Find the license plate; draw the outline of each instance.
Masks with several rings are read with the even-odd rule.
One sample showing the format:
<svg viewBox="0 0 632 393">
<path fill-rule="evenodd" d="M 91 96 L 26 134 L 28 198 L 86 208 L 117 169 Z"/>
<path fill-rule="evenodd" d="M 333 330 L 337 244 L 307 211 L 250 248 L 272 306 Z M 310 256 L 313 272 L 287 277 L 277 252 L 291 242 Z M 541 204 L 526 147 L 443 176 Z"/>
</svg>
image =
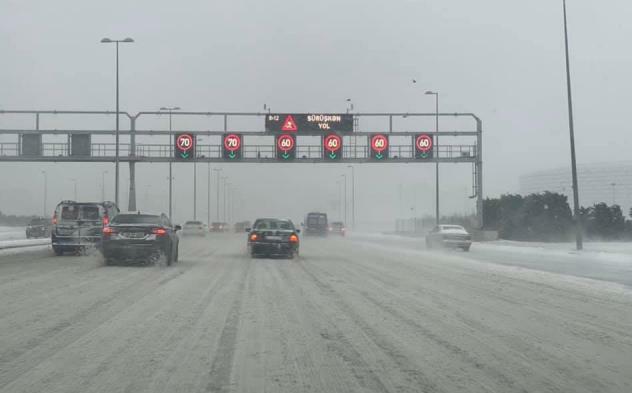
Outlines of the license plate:
<svg viewBox="0 0 632 393">
<path fill-rule="evenodd" d="M 269 240 L 273 240 L 278 241 L 282 240 L 282 237 L 280 236 L 266 236 L 266 239 Z"/>
<path fill-rule="evenodd" d="M 125 232 L 121 234 L 124 235 L 122 236 L 129 238 L 135 238 L 135 239 L 139 238 L 143 238 L 145 235 L 144 233 L 140 232 Z"/>
</svg>

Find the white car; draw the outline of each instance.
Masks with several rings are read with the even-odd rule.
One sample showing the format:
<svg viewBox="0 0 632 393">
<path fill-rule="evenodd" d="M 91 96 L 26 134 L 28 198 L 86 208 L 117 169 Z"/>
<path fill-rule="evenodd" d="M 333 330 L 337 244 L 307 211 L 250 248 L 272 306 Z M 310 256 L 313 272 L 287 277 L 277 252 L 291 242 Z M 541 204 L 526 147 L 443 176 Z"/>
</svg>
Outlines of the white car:
<svg viewBox="0 0 632 393">
<path fill-rule="evenodd" d="M 183 227 L 182 234 L 185 236 L 205 236 L 207 231 L 205 224 L 200 221 L 186 221 Z"/>
<path fill-rule="evenodd" d="M 460 248 L 465 251 L 469 251 L 472 242 L 471 240 L 471 236 L 464 227 L 457 225 L 438 225 L 426 236 L 426 244 L 427 248 L 441 247 Z"/>
</svg>

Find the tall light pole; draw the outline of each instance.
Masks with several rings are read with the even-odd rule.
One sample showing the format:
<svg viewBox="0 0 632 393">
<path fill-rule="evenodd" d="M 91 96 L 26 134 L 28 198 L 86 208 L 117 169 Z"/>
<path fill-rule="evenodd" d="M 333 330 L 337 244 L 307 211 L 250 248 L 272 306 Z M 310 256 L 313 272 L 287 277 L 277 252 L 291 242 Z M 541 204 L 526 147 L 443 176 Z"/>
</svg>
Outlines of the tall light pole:
<svg viewBox="0 0 632 393">
<path fill-rule="evenodd" d="M 213 171 L 216 172 L 216 222 L 220 222 L 219 208 L 220 202 L 220 173 L 222 170 L 222 168 L 214 168 Z"/>
<path fill-rule="evenodd" d="M 169 216 L 171 220 L 173 207 L 172 199 L 172 195 L 173 191 L 172 182 L 173 176 L 172 178 L 173 155 L 171 152 L 171 147 L 174 143 L 172 131 L 172 117 L 173 111 L 177 111 L 181 109 L 181 108 L 177 106 L 171 107 L 162 107 L 158 110 L 167 112 L 169 117 L 169 152 L 169 193 L 168 191 L 169 197 Z"/>
<path fill-rule="evenodd" d="M 116 113 L 115 152 L 115 202 L 118 207 L 119 203 L 119 43 L 131 43 L 135 41 L 129 37 L 122 40 L 114 40 L 107 38 L 102 38 L 101 43 L 116 43 Z"/>
<path fill-rule="evenodd" d="M 101 194 L 101 200 L 104 201 L 105 201 L 105 174 L 108 174 L 109 172 L 107 170 L 102 172 L 102 177 Z"/>
<path fill-rule="evenodd" d="M 439 92 L 427 91 L 424 93 L 427 95 L 435 95 L 435 133 L 434 150 L 436 153 L 435 157 L 436 161 L 435 174 L 435 205 L 436 209 L 435 214 L 435 219 L 436 225 L 439 225 L 440 219 L 440 212 L 439 189 L 439 164 L 438 160 L 439 156 L 439 145 L 438 141 L 439 123 Z"/>
<path fill-rule="evenodd" d="M 77 179 L 73 179 L 75 178 L 71 179 L 72 182 L 73 180 L 74 186 L 74 201 L 77 201 Z"/>
<path fill-rule="evenodd" d="M 343 174 L 340 176 L 344 178 L 344 219 L 343 221 L 345 226 L 347 222 L 347 178 L 346 174 Z"/>
<path fill-rule="evenodd" d="M 342 180 L 338 180 L 336 183 L 337 187 L 338 198 L 337 199 L 337 204 L 338 216 L 341 221 L 345 221 L 342 217 L 343 212 L 342 203 Z"/>
<path fill-rule="evenodd" d="M 355 213 L 356 209 L 355 192 L 355 173 L 354 166 L 350 165 L 346 166 L 351 169 L 352 173 L 352 177 L 351 181 L 352 185 L 352 210 L 351 208 L 352 216 L 352 227 L 354 230 L 356 225 L 355 222 Z"/>
<path fill-rule="evenodd" d="M 574 211 L 576 231 L 576 249 L 580 251 L 583 247 L 583 240 L 581 230 L 581 221 L 579 213 L 579 205 L 578 186 L 575 149 L 573 116 L 572 105 L 572 99 L 570 73 L 569 56 L 568 37 L 566 8 L 566 0 L 563 0 L 563 13 L 564 29 L 565 51 L 566 74 L 567 86 L 568 113 L 569 119 L 569 126 L 571 157 L 572 173 L 573 191 Z"/>
<path fill-rule="evenodd" d="M 43 203 L 43 217 L 46 217 L 47 213 L 47 172 L 43 170 L 41 172 L 44 176 L 44 184 Z"/>
<path fill-rule="evenodd" d="M 207 224 L 210 229 L 211 221 L 211 166 L 209 161 L 207 164 Z"/>
<path fill-rule="evenodd" d="M 229 185 L 227 182 L 228 177 L 227 176 L 223 176 L 222 178 L 223 182 L 223 218 L 222 222 L 227 222 L 226 211 L 226 196 L 227 186 Z"/>
</svg>

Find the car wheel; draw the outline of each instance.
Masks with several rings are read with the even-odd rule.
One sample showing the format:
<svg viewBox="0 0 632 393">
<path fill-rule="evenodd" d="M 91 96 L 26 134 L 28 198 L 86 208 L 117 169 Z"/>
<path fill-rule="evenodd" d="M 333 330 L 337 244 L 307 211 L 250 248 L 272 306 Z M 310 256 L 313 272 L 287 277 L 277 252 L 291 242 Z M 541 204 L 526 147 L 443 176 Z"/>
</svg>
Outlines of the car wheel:
<svg viewBox="0 0 632 393">
<path fill-rule="evenodd" d="M 469 252 L 470 248 L 470 246 L 464 246 L 460 248 L 465 252 Z"/>
<path fill-rule="evenodd" d="M 176 245 L 175 255 L 174 258 L 174 262 L 176 262 L 176 264 L 179 260 L 179 245 Z"/>
<path fill-rule="evenodd" d="M 63 255 L 64 249 L 58 246 L 54 246 L 52 247 L 55 254 L 55 255 L 59 256 Z"/>
</svg>

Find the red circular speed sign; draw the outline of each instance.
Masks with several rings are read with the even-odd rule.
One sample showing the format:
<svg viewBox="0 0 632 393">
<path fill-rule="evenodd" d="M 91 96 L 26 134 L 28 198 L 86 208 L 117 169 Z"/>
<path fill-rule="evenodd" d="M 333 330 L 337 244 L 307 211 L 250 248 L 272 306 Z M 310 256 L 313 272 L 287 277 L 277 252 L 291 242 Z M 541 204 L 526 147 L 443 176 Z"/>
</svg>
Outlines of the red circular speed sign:
<svg viewBox="0 0 632 393">
<path fill-rule="evenodd" d="M 180 151 L 185 153 L 192 149 L 193 149 L 194 145 L 193 140 L 193 136 L 190 134 L 182 134 L 177 137 L 176 142 L 176 146 Z"/>
<path fill-rule="evenodd" d="M 341 148 L 342 144 L 342 140 L 341 137 L 335 134 L 330 134 L 325 137 L 324 142 L 324 146 L 326 150 L 332 152 L 332 153 L 337 151 Z"/>
<path fill-rule="evenodd" d="M 416 138 L 415 146 L 416 145 L 417 150 L 424 153 L 432 149 L 433 145 L 433 141 L 432 139 L 429 135 L 424 134 L 420 135 Z"/>
<path fill-rule="evenodd" d="M 380 153 L 388 148 L 388 138 L 385 136 L 381 134 L 376 134 L 378 135 L 374 135 L 371 139 L 371 147 L 375 152 Z"/>
<path fill-rule="evenodd" d="M 226 150 L 233 152 L 239 150 L 241 146 L 241 138 L 239 135 L 233 134 L 229 134 L 224 137 L 224 146 Z"/>
<path fill-rule="evenodd" d="M 279 135 L 277 141 L 277 146 L 279 150 L 284 151 L 288 151 L 293 149 L 294 145 L 294 138 L 291 137 L 293 136 L 287 135 Z"/>
</svg>

